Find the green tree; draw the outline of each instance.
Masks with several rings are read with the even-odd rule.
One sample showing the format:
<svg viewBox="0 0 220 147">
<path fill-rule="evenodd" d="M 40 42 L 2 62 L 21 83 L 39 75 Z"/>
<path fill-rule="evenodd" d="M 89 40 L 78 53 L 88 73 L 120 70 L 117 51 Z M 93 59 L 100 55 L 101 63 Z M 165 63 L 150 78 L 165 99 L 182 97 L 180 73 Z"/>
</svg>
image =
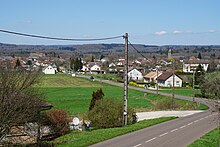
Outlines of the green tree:
<svg viewBox="0 0 220 147">
<path fill-rule="evenodd" d="M 120 127 L 122 126 L 123 108 L 123 102 L 112 98 L 104 98 L 102 99 L 97 101 L 94 107 L 91 111 L 88 112 L 88 118 L 91 122 L 91 126 L 95 128 L 105 128 Z M 128 108 L 128 124 L 131 124 L 136 122 L 136 115 L 133 109 L 129 107 Z"/>
<path fill-rule="evenodd" d="M 30 60 L 28 60 L 26 64 L 28 65 L 32 65 L 32 61 Z"/>
<path fill-rule="evenodd" d="M 201 53 L 199 51 L 198 58 L 201 59 L 202 59 Z"/>
<path fill-rule="evenodd" d="M 81 59 L 82 58 L 76 58 L 74 64 L 74 71 L 76 71 L 81 70 L 83 65 Z"/>
<path fill-rule="evenodd" d="M 91 62 L 94 62 L 94 56 L 92 56 Z"/>
<path fill-rule="evenodd" d="M 195 74 L 195 85 L 199 85 L 202 81 L 202 80 L 204 77 L 205 73 L 202 65 L 200 63 L 196 69 Z"/>
<path fill-rule="evenodd" d="M 15 65 L 14 69 L 15 68 L 20 68 L 21 66 L 20 60 L 18 59 L 17 58 Z"/>
<path fill-rule="evenodd" d="M 89 108 L 89 111 L 91 111 L 94 107 L 97 101 L 102 99 L 104 95 L 104 94 L 101 88 L 99 89 L 95 92 L 93 91 L 92 97 Z"/>
</svg>

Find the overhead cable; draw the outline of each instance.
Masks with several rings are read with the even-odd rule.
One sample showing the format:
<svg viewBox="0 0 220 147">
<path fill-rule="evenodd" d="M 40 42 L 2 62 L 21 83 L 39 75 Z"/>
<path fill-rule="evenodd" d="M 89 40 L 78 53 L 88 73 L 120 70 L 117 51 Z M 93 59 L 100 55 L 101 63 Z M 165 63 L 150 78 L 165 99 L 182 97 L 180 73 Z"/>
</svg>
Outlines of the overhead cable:
<svg viewBox="0 0 220 147">
<path fill-rule="evenodd" d="M 111 37 L 99 38 L 69 38 L 53 37 L 38 35 L 36 35 L 24 33 L 17 32 L 5 30 L 0 29 L 0 32 L 11 34 L 23 36 L 35 38 L 48 39 L 52 40 L 56 40 L 71 41 L 97 41 L 106 40 L 110 40 L 120 38 L 124 37 L 122 36 L 124 35 Z"/>
<path fill-rule="evenodd" d="M 147 59 L 147 57 L 142 54 L 130 41 L 128 41 L 129 45 L 135 50 L 136 50 L 137 54 L 138 53 L 143 57 Z"/>
</svg>

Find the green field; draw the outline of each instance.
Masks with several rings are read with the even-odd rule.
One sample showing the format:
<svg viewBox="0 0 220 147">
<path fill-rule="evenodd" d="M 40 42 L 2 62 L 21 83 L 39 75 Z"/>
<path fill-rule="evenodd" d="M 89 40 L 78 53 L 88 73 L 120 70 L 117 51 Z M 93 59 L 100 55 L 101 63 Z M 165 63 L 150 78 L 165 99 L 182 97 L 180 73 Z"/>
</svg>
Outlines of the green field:
<svg viewBox="0 0 220 147">
<path fill-rule="evenodd" d="M 95 91 L 100 88 L 102 88 L 105 95 L 104 97 L 111 97 L 116 99 L 123 100 L 123 88 L 92 81 L 87 79 L 72 77 L 69 75 L 63 75 L 43 75 L 41 82 L 38 86 L 40 91 L 43 93 L 47 101 L 53 105 L 57 109 L 61 109 L 66 110 L 69 114 L 74 115 L 80 115 L 87 112 L 92 95 L 93 91 Z M 129 90 L 128 97 L 128 105 L 132 107 L 137 111 L 147 111 L 154 110 L 154 106 L 156 102 L 160 101 L 166 98 L 166 97 L 156 95 L 152 94 L 148 94 L 145 98 L 143 92 L 133 90 Z M 192 105 L 192 102 L 185 101 L 181 100 L 176 100 L 175 102 L 180 104 L 184 106 Z M 195 109 L 205 109 L 200 107 Z"/>
<path fill-rule="evenodd" d="M 195 89 L 194 92 L 192 88 L 186 88 L 182 87 L 180 88 L 175 88 L 174 93 L 178 95 L 189 96 L 193 96 L 193 94 L 201 94 L 200 89 Z M 170 89 L 166 89 L 158 90 L 161 92 L 168 93 L 172 93 L 173 92 L 172 88 L 168 88 Z"/>
<path fill-rule="evenodd" d="M 200 138 L 200 139 L 197 140 L 187 147 L 219 147 L 220 145 L 220 132 L 219 130 L 220 128 L 216 128 Z"/>
</svg>

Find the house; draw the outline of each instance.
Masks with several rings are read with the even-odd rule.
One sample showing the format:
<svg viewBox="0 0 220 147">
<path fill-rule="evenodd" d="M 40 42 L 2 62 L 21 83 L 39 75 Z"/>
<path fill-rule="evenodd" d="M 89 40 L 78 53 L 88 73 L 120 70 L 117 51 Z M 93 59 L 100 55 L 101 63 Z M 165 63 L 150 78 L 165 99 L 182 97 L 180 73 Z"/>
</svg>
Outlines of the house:
<svg viewBox="0 0 220 147">
<path fill-rule="evenodd" d="M 131 80 L 143 80 L 143 76 L 141 72 L 137 69 L 135 68 L 130 68 L 132 69 L 128 70 L 128 79 Z"/>
<path fill-rule="evenodd" d="M 81 70 L 85 72 L 86 72 L 90 71 L 89 67 L 88 67 L 84 65 L 83 66 Z"/>
<path fill-rule="evenodd" d="M 182 80 L 178 75 L 174 74 L 174 77 L 173 77 L 173 73 L 169 72 L 165 72 L 163 73 L 157 78 L 158 82 L 159 87 L 160 86 L 167 87 L 172 87 L 173 85 L 173 78 L 174 78 L 174 87 L 182 87 Z"/>
<path fill-rule="evenodd" d="M 193 70 L 194 72 L 196 68 L 200 65 L 201 65 L 206 73 L 207 70 L 209 65 L 209 61 L 207 60 L 191 60 L 183 62 L 183 72 L 188 73 L 193 73 Z"/>
<path fill-rule="evenodd" d="M 93 74 L 105 74 L 105 71 L 100 69 L 102 68 L 98 65 L 96 64 L 90 67 L 90 73 Z"/>
<path fill-rule="evenodd" d="M 108 66 L 109 68 L 112 67 L 116 67 L 116 64 L 112 63 L 111 62 Z"/>
<path fill-rule="evenodd" d="M 44 73 L 47 74 L 56 74 L 56 69 L 55 69 L 51 66 L 50 65 L 48 66 L 44 69 L 43 70 Z"/>
<path fill-rule="evenodd" d="M 158 76 L 159 77 L 162 73 L 163 72 L 151 72 L 147 74 L 144 76 L 144 82 L 150 83 L 151 82 L 157 83 L 156 82 L 158 81 L 156 80 Z"/>
</svg>

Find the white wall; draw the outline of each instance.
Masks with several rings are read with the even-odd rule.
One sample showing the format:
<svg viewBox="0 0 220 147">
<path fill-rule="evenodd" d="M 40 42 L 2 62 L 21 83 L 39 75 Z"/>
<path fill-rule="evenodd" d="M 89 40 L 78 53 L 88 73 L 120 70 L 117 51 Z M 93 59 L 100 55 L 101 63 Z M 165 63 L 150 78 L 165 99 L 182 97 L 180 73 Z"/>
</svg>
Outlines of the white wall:
<svg viewBox="0 0 220 147">
<path fill-rule="evenodd" d="M 101 67 L 97 65 L 95 65 L 91 67 L 91 70 L 101 70 Z"/>
<path fill-rule="evenodd" d="M 143 76 L 141 72 L 136 69 L 134 69 L 128 72 L 128 79 L 139 80 L 143 80 Z"/>
<path fill-rule="evenodd" d="M 43 72 L 46 74 L 56 74 L 55 70 L 52 66 L 48 66 Z"/>
<path fill-rule="evenodd" d="M 184 63 L 183 66 L 183 72 L 193 73 L 193 70 L 197 68 L 199 65 L 199 64 L 187 64 Z M 210 64 L 200 64 L 201 65 L 206 73 L 207 70 L 209 65 Z"/>
<path fill-rule="evenodd" d="M 161 86 L 168 87 L 172 87 L 173 85 L 173 76 L 169 77 L 165 82 L 166 83 L 162 83 L 158 82 L 158 85 Z M 174 80 L 174 87 L 182 87 L 182 81 L 179 77 L 175 75 Z"/>
</svg>

